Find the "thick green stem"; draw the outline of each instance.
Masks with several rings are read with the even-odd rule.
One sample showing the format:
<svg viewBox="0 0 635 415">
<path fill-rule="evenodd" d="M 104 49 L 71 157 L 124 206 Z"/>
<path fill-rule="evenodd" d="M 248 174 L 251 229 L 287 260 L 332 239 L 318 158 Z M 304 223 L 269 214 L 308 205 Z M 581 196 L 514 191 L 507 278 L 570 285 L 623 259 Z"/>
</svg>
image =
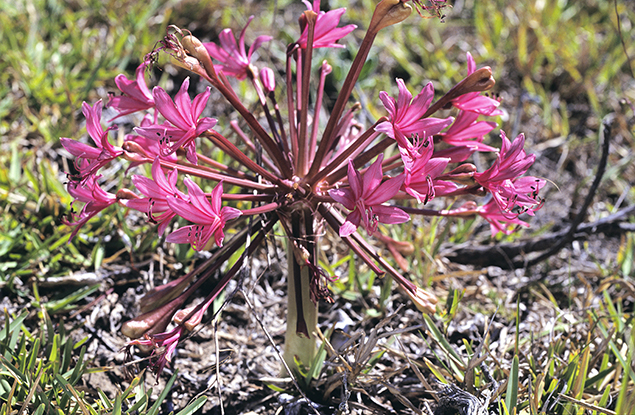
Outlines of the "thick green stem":
<svg viewBox="0 0 635 415">
<path fill-rule="evenodd" d="M 318 310 L 318 305 L 312 301 L 310 292 L 311 284 L 310 268 L 304 263 L 297 262 L 308 255 L 307 261 L 314 260 L 314 254 L 308 250 L 309 246 L 307 235 L 311 238 L 313 232 L 305 232 L 313 228 L 312 215 L 303 215 L 301 210 L 291 213 L 291 231 L 292 235 L 287 246 L 288 276 L 288 294 L 287 327 L 283 357 L 288 366 L 292 369 L 297 368 L 296 360 L 305 366 L 310 366 L 317 352 L 316 333 Z"/>
</svg>

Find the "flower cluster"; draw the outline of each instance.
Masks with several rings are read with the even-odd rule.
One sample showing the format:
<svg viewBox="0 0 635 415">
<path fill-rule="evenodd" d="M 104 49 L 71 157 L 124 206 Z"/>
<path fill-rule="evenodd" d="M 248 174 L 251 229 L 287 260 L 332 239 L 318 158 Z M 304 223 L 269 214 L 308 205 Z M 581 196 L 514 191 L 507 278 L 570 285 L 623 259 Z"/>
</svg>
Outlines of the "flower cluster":
<svg viewBox="0 0 635 415">
<path fill-rule="evenodd" d="M 125 325 L 124 330 L 138 345 L 165 348 L 165 353 L 157 356 L 159 369 L 169 361 L 179 339 L 200 322 L 204 312 L 228 281 L 240 271 L 240 260 L 230 269 L 203 303 L 184 309 L 186 299 L 238 249 L 246 259 L 277 223 L 287 234 L 297 270 L 309 269 L 312 301 L 329 296 L 323 285 L 331 279 L 317 264 L 320 228 L 329 226 L 374 272 L 391 275 L 421 311 L 434 312 L 437 299 L 398 272 L 378 251 L 377 245 L 385 244 L 404 269 L 398 242 L 387 237 L 381 224 L 407 223 L 411 215 L 480 216 L 490 222 L 493 235 L 527 224 L 518 218 L 521 213 L 533 214 L 542 204 L 538 194 L 546 181 L 524 175 L 536 158 L 525 153 L 523 134 L 511 141 L 502 133 L 501 149 L 482 142 L 498 124 L 480 118 L 500 115 L 499 101 L 481 93 L 495 85 L 489 67 L 477 68 L 471 54 L 467 55 L 467 76 L 437 101 L 432 83 L 426 84 L 414 99 L 403 79 L 396 79 L 398 97 L 382 91 L 378 97 L 387 113 L 370 126 L 363 125 L 356 117 L 361 105 L 348 103 L 354 86 L 378 31 L 406 19 L 412 7 L 401 0 L 383 0 L 378 6 L 327 120 L 322 105 L 325 80 L 332 68 L 326 61 L 313 65 L 313 48 L 340 48 L 339 40 L 356 29 L 356 25 L 339 26 L 344 9 L 321 11 L 319 0 L 315 0 L 299 18 L 301 31 L 296 41 L 288 45 L 286 67 L 279 71 L 252 63 L 260 46 L 273 38 L 259 35 L 248 50 L 245 44 L 250 17 L 237 42 L 230 28 L 221 32 L 218 43 L 204 43 L 173 26 L 159 47 L 138 67 L 134 81 L 120 74 L 114 81 L 122 94 L 112 94 L 107 105 L 118 114 L 108 122 L 120 121 L 122 116 L 138 117 L 139 125 L 126 135 L 120 148 L 112 144 L 108 133 L 116 127 L 101 127 L 102 102 L 82 105 L 93 146 L 62 137 L 62 145 L 76 158 L 75 171 L 69 175 L 68 189 L 76 201 L 86 203 L 80 213 L 73 213 L 67 223 L 75 227 L 72 236 L 94 215 L 115 203 L 145 213 L 149 222 L 157 224 L 159 236 L 167 233 L 166 242 L 189 244 L 196 250 L 213 250 L 213 257 L 197 269 L 149 294 L 145 314 Z M 209 81 L 210 88 L 190 99 L 188 77 L 173 98 L 159 86 L 149 89 L 144 74 L 158 52 L 171 54 L 177 64 Z M 150 177 L 140 171 L 129 180 L 136 190 L 121 188 L 114 194 L 102 191 L 100 169 L 116 160 L 127 160 L 131 167 L 149 164 Z M 244 122 L 229 124 L 233 137 L 227 137 L 215 130 L 218 120 L 202 116 L 212 89 L 218 90 Z M 440 197 L 460 197 L 469 199 L 457 208 L 439 211 L 414 207 Z M 259 112 L 242 100 L 233 88 L 237 81 L 249 82 L 258 96 Z M 466 161 L 476 151 L 498 153 L 490 168 L 482 172 Z M 207 140 L 233 161 L 226 166 L 198 150 L 200 140 Z M 417 9 L 439 11 L 443 2 L 435 1 L 429 7 L 418 1 Z M 224 229 L 229 226 L 240 230 L 224 243 Z M 191 223 L 173 230 L 177 216 Z M 453 116 L 432 114 L 454 106 Z M 479 206 L 473 199 L 487 195 L 491 200 Z M 237 200 L 252 207 L 240 210 L 232 206 Z M 174 317 L 177 328 L 164 332 Z M 211 193 L 203 190 L 209 182 L 215 184 Z M 298 331 L 306 331 L 306 323 L 298 321 Z M 282 88 L 275 86 L 278 75 L 283 77 Z"/>
</svg>

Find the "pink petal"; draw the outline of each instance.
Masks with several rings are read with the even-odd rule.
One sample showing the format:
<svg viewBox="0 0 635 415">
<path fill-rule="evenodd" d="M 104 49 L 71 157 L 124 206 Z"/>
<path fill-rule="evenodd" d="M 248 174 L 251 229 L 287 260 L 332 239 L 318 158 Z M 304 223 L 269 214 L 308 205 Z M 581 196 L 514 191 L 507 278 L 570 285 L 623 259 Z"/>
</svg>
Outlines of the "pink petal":
<svg viewBox="0 0 635 415">
<path fill-rule="evenodd" d="M 211 90 L 208 86 L 205 91 L 197 95 L 194 99 L 191 106 L 191 113 L 192 119 L 195 123 L 202 113 L 204 109 L 211 94 Z M 187 98 L 188 102 L 189 102 L 189 97 Z"/>
<path fill-rule="evenodd" d="M 175 96 L 174 101 L 178 110 L 180 114 L 186 121 L 188 125 L 194 124 L 196 120 L 192 114 L 192 107 L 190 98 L 188 93 L 189 83 L 189 77 L 185 77 L 187 78 L 182 82 L 181 86 Z"/>
<path fill-rule="evenodd" d="M 396 79 L 398 86 L 399 92 L 396 106 L 397 110 L 397 113 L 395 117 L 396 121 L 400 122 L 406 117 L 410 104 L 412 100 L 412 95 L 407 88 L 404 83 L 403 79 L 398 78 Z"/>
<path fill-rule="evenodd" d="M 221 200 L 223 192 L 223 182 L 221 181 L 216 185 L 211 194 L 211 207 L 214 213 L 215 212 L 220 212 L 221 210 L 221 206 L 222 202 Z"/>
<path fill-rule="evenodd" d="M 166 92 L 162 88 L 157 86 L 153 90 L 153 95 L 157 110 L 172 124 L 182 130 L 187 130 L 191 127 L 191 123 L 179 112 L 179 110 Z"/>
<path fill-rule="evenodd" d="M 373 193 L 369 197 L 365 199 L 365 203 L 369 206 L 372 206 L 375 211 L 376 206 L 389 200 L 395 196 L 398 192 L 404 182 L 405 176 L 402 174 L 398 176 L 390 179 L 386 181 L 377 187 Z"/>
<path fill-rule="evenodd" d="M 361 220 L 361 216 L 359 210 L 356 210 L 349 214 L 345 222 L 340 226 L 339 233 L 340 237 L 345 237 L 350 235 L 356 231 L 359 225 Z"/>
<path fill-rule="evenodd" d="M 395 98 L 390 97 L 385 91 L 381 91 L 379 95 L 381 101 L 393 120 L 395 119 L 396 111 L 396 103 L 394 99 Z"/>
<path fill-rule="evenodd" d="M 101 125 L 102 105 L 102 101 L 100 100 L 95 103 L 93 107 L 85 102 L 82 103 L 82 111 L 86 119 L 86 126 L 88 133 L 98 147 L 102 148 L 101 138 L 104 133 L 103 127 Z"/>
<path fill-rule="evenodd" d="M 352 160 L 349 159 L 348 166 L 348 174 L 349 184 L 353 193 L 353 199 L 356 200 L 362 197 L 362 193 L 363 189 L 362 187 L 362 183 L 359 172 L 355 170 Z"/>
<path fill-rule="evenodd" d="M 193 208 L 191 204 L 186 201 L 176 198 L 172 196 L 167 196 L 166 200 L 171 210 L 178 215 L 191 222 L 199 224 L 207 224 L 211 223 L 217 218 L 211 217 L 203 213 L 198 210 Z"/>
<path fill-rule="evenodd" d="M 424 115 L 428 108 L 434 96 L 434 88 L 431 82 L 428 83 L 411 103 L 407 113 L 404 117 L 402 121 L 406 123 L 409 123 L 416 120 L 420 118 Z"/>
<path fill-rule="evenodd" d="M 355 208 L 355 201 L 352 189 L 344 189 L 333 189 L 329 191 L 329 195 L 336 201 L 344 205 L 347 209 L 352 210 Z"/>
<path fill-rule="evenodd" d="M 474 60 L 470 52 L 468 52 L 466 53 L 467 61 L 467 66 L 468 70 L 467 72 L 468 76 L 475 72 L 476 69 L 476 65 Z"/>
<path fill-rule="evenodd" d="M 135 175 L 131 178 L 134 185 L 141 193 L 147 197 L 152 198 L 158 198 L 162 199 L 166 197 L 165 192 L 152 180 L 144 176 L 139 175 Z"/>
<path fill-rule="evenodd" d="M 382 171 L 383 154 L 380 154 L 375 161 L 368 169 L 364 174 L 362 185 L 362 193 L 361 197 L 365 199 L 372 195 L 375 191 L 381 182 L 383 176 Z"/>
<path fill-rule="evenodd" d="M 188 189 L 188 194 L 190 198 L 190 203 L 204 215 L 208 216 L 208 220 L 205 222 L 196 222 L 199 223 L 211 223 L 218 218 L 219 212 L 213 209 L 207 197 L 200 187 L 194 182 L 190 178 L 185 178 L 184 181 L 185 184 Z"/>
<path fill-rule="evenodd" d="M 375 131 L 380 133 L 384 133 L 385 134 L 391 138 L 395 138 L 395 134 L 393 125 L 390 121 L 386 121 L 379 124 L 375 127 Z"/>
<path fill-rule="evenodd" d="M 397 207 L 389 206 L 378 205 L 373 207 L 373 212 L 377 217 L 378 222 L 386 224 L 397 224 L 406 222 L 410 220 L 410 216 L 405 212 Z"/>
<path fill-rule="evenodd" d="M 72 139 L 60 137 L 61 143 L 66 150 L 74 156 L 78 158 L 97 159 L 101 153 L 101 149 L 96 148 L 80 142 L 76 141 Z"/>
</svg>

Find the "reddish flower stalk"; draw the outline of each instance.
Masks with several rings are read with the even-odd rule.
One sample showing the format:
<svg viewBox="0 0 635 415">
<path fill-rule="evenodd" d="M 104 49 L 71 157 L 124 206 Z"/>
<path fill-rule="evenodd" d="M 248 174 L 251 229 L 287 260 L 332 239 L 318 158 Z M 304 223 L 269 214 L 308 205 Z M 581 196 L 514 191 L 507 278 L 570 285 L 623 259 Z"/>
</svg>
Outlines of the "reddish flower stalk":
<svg viewBox="0 0 635 415">
<path fill-rule="evenodd" d="M 178 64 L 208 81 L 243 120 L 229 122 L 237 138 L 216 132 L 217 120 L 202 116 L 212 88 L 190 99 L 187 78 L 173 98 L 157 86 L 150 93 L 142 74 L 147 62 L 138 67 L 135 82 L 120 74 L 116 84 L 125 95 L 111 98 L 109 105 L 121 115 L 146 112 L 142 122 L 119 148 L 109 143 L 109 131 L 101 126 L 101 102 L 83 106 L 88 133 L 96 147 L 63 138 L 61 143 L 76 159 L 77 174 L 70 174 L 69 193 L 84 206 L 79 214 L 73 213 L 66 223 L 75 226 L 71 237 L 98 212 L 117 202 L 145 213 L 168 243 L 189 243 L 194 250 L 214 249 L 214 261 L 151 294 L 144 303 L 145 314 L 125 326 L 130 335 L 146 337 L 133 343 L 141 346 L 164 347 L 167 353 L 155 355 L 159 369 L 168 363 L 178 341 L 202 321 L 212 300 L 241 269 L 278 220 L 288 238 L 290 322 L 294 326 L 287 332 L 286 360 L 308 362 L 314 357 L 318 299 L 330 299 L 327 288 L 332 279 L 318 264 L 322 226 L 333 231 L 374 273 L 389 273 L 422 312 L 434 313 L 437 299 L 403 275 L 373 247 L 373 239 L 386 244 L 401 269 L 408 270 L 407 257 L 414 248 L 384 235 L 384 227 L 405 222 L 413 215 L 457 217 L 481 216 L 491 224 L 492 234 L 511 231 L 511 226 L 527 224 L 517 217 L 521 211 L 532 215 L 543 203 L 537 194 L 545 183 L 542 179 L 524 175 L 536 157 L 526 154 L 522 134 L 512 142 L 502 134 L 503 144 L 492 167 L 480 173 L 473 164 L 463 163 L 475 151 L 497 151 L 484 138 L 497 124 L 478 118 L 499 114 L 499 101 L 480 94 L 495 85 L 489 68 L 478 68 L 469 54 L 467 76 L 435 103 L 432 83 L 416 88 L 421 91 L 414 99 L 403 79 L 397 79 L 397 98 L 381 91 L 378 98 L 388 112 L 369 126 L 357 118 L 362 105 L 348 102 L 378 31 L 404 20 L 413 8 L 400 0 L 383 0 L 378 4 L 336 100 L 325 123 L 322 101 L 326 79 L 332 69 L 327 61 L 322 62 L 318 79 L 311 82 L 313 49 L 341 47 L 340 39 L 356 28 L 352 25 L 338 27 L 345 9 L 322 12 L 317 0 L 300 17 L 301 34 L 286 50 L 285 85 L 277 89 L 274 69 L 258 67 L 255 51 L 271 37 L 260 35 L 247 49 L 248 21 L 237 42 L 230 28 L 220 32 L 220 45 L 203 42 L 173 26 L 158 50 L 170 54 Z M 152 163 L 150 178 L 141 171 L 129 180 L 139 193 L 124 188 L 111 195 L 98 186 L 98 171 L 116 159 L 129 160 L 131 168 Z M 245 249 L 240 260 L 227 271 L 202 303 L 184 307 L 186 299 L 239 249 Z M 472 198 L 491 194 L 492 201 L 482 206 L 468 200 L 460 208 L 435 210 L 411 206 L 446 196 L 468 196 Z M 230 161 L 220 162 L 209 154 L 199 154 L 196 143 L 204 137 Z M 256 91 L 257 103 L 246 102 L 233 86 L 244 79 Z M 431 118 L 439 109 L 455 107 L 454 117 Z M 435 1 L 430 7 L 416 1 L 417 9 L 438 12 L 443 2 Z M 287 109 L 278 107 L 276 93 L 286 94 Z M 177 216 L 191 223 L 174 230 Z M 243 229 L 225 240 L 225 228 Z M 165 332 L 173 315 L 175 327 Z M 386 150 L 392 146 L 397 148 L 385 157 Z M 359 226 L 367 229 L 363 237 Z"/>
</svg>

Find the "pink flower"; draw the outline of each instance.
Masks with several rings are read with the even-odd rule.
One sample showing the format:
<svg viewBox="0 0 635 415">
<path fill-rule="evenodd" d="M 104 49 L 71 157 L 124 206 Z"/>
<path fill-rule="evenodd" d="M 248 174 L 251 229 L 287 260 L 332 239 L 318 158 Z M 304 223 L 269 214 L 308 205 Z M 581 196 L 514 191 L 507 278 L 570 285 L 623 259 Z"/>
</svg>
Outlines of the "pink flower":
<svg viewBox="0 0 635 415">
<path fill-rule="evenodd" d="M 450 160 L 449 158 L 432 158 L 433 152 L 433 143 L 430 137 L 422 144 L 422 152 L 412 160 L 407 152 L 402 150 L 402 157 L 405 167 L 404 171 L 405 179 L 403 185 L 406 192 L 417 199 L 419 203 L 426 203 L 431 200 L 437 195 L 441 196 L 446 195 L 456 190 L 457 185 L 452 182 L 441 180 L 435 180 L 438 176 L 442 175 Z"/>
<path fill-rule="evenodd" d="M 252 55 L 263 43 L 271 40 L 272 36 L 258 36 L 250 48 L 247 54 L 244 41 L 246 29 L 255 16 L 251 16 L 241 32 L 238 44 L 231 29 L 224 29 L 219 35 L 220 47 L 212 42 L 203 44 L 211 57 L 221 62 L 221 65 L 215 65 L 215 69 L 222 72 L 226 75 L 235 77 L 239 80 L 243 80 L 247 77 L 251 61 Z"/>
<path fill-rule="evenodd" d="M 196 155 L 195 139 L 205 131 L 214 127 L 217 121 L 208 117 L 199 119 L 205 107 L 210 95 L 210 88 L 195 97 L 194 100 L 190 100 L 188 93 L 189 81 L 189 76 L 183 82 L 173 101 L 165 91 L 159 87 L 153 88 L 153 96 L 155 100 L 157 111 L 176 128 L 170 129 L 163 126 L 157 126 L 159 130 L 164 131 L 164 138 L 169 138 L 162 142 L 162 150 L 161 155 L 167 156 L 173 153 L 182 146 L 186 151 L 186 157 L 191 163 L 196 164 L 198 159 Z M 135 130 L 142 135 L 139 127 Z M 152 127 L 145 127 L 146 131 Z M 172 145 L 167 141 L 174 141 Z M 171 130 L 171 134 L 166 133 Z"/>
<path fill-rule="evenodd" d="M 486 204 L 477 208 L 476 209 L 476 213 L 490 223 L 491 232 L 493 238 L 497 233 L 502 232 L 506 235 L 509 235 L 515 232 L 519 226 L 529 227 L 529 224 L 519 219 L 517 215 L 510 217 L 508 213 L 502 212 L 493 198 Z"/>
<path fill-rule="evenodd" d="M 65 218 L 61 220 L 66 225 L 75 227 L 68 241 L 72 240 L 82 226 L 98 213 L 104 209 L 117 202 L 116 195 L 104 191 L 96 182 L 101 176 L 90 175 L 82 181 L 70 181 L 67 185 L 67 189 L 69 193 L 74 199 L 71 206 L 78 201 L 86 204 L 78 214 L 71 210 L 70 219 Z"/>
<path fill-rule="evenodd" d="M 165 197 L 171 210 L 180 216 L 196 224 L 179 228 L 177 231 L 173 232 L 166 238 L 166 242 L 181 243 L 190 243 L 193 249 L 200 251 L 204 249 L 212 235 L 214 235 L 216 244 L 221 247 L 224 237 L 223 229 L 227 220 L 234 219 L 242 214 L 240 210 L 226 206 L 221 209 L 221 198 L 223 190 L 221 181 L 213 190 L 211 196 L 211 203 L 198 185 L 188 178 L 183 181 L 188 189 L 189 201 L 173 196 Z"/>
<path fill-rule="evenodd" d="M 407 149 L 411 152 L 416 152 L 419 143 L 413 144 L 407 139 L 414 135 L 423 140 L 427 137 L 437 134 L 452 123 L 453 118 L 451 117 L 445 119 L 431 118 L 422 118 L 429 107 L 434 95 L 434 89 L 432 83 L 428 83 L 418 95 L 413 100 L 412 95 L 408 90 L 402 79 L 397 79 L 399 93 L 397 101 L 391 97 L 384 91 L 380 92 L 380 98 L 390 117 L 390 120 L 380 123 L 374 130 L 384 133 L 390 137 L 396 139 L 399 146 Z"/>
<path fill-rule="evenodd" d="M 495 122 L 481 121 L 476 121 L 479 116 L 477 112 L 460 111 L 454 122 L 448 130 L 440 134 L 443 141 L 453 146 L 465 146 L 476 147 L 476 151 L 497 151 L 497 149 L 482 143 L 484 136 L 498 126 Z"/>
<path fill-rule="evenodd" d="M 128 80 L 126 76 L 121 74 L 115 77 L 115 83 L 123 95 L 120 96 L 110 95 L 107 107 L 112 107 L 120 113 L 114 117 L 109 121 L 112 121 L 119 117 L 139 111 L 143 111 L 154 107 L 155 104 L 154 99 L 145 81 L 144 73 L 150 62 L 145 61 L 136 68 L 136 80 Z"/>
<path fill-rule="evenodd" d="M 135 199 L 123 200 L 122 203 L 131 208 L 146 213 L 150 221 L 159 224 L 158 231 L 159 235 L 162 235 L 173 217 L 176 215 L 170 208 L 166 199 L 168 195 L 185 201 L 189 198 L 176 187 L 179 172 L 175 169 L 170 171 L 165 175 L 161 168 L 158 156 L 152 164 L 152 174 L 153 180 L 141 175 L 134 175 L 132 179 L 134 186 L 146 197 Z"/>
<path fill-rule="evenodd" d="M 351 24 L 339 28 L 337 27 L 343 14 L 345 13 L 346 9 L 342 8 L 337 9 L 326 12 L 320 10 L 320 0 L 314 0 L 312 7 L 308 0 L 303 0 L 308 10 L 311 10 L 318 14 L 314 29 L 313 48 L 322 48 L 326 47 L 341 48 L 345 46 L 335 43 L 339 40 L 354 30 L 358 26 Z M 307 48 L 308 36 L 308 24 L 301 27 L 303 31 L 301 36 L 296 43 L 303 49 Z"/>
<path fill-rule="evenodd" d="M 543 203 L 538 196 L 539 190 L 545 185 L 546 181 L 532 176 L 521 177 L 535 161 L 535 155 L 527 155 L 524 148 L 525 137 L 521 133 L 512 143 L 501 129 L 502 146 L 498 157 L 489 169 L 481 173 L 475 173 L 473 177 L 476 182 L 492 193 L 493 198 L 503 212 L 508 213 L 517 205 L 529 214 L 533 216 L 533 211 L 539 209 Z"/>
<path fill-rule="evenodd" d="M 176 128 L 171 126 L 167 121 L 162 125 L 154 124 L 152 120 L 152 115 L 147 114 L 140 123 L 140 126 L 134 130 L 141 135 L 127 134 L 124 138 L 124 142 L 135 142 L 142 150 L 142 155 L 138 155 L 128 152 L 127 157 L 132 161 L 128 169 L 147 162 L 147 158 L 154 158 L 158 157 L 163 160 L 176 163 L 178 159 L 176 154 L 172 153 L 165 156 L 161 154 L 161 148 L 170 142 L 167 131 L 177 132 Z"/>
<path fill-rule="evenodd" d="M 495 200 L 491 199 L 488 203 L 482 206 L 477 206 L 475 202 L 471 201 L 467 202 L 459 208 L 449 212 L 448 216 L 469 216 L 477 214 L 489 222 L 492 237 L 494 237 L 500 232 L 509 235 L 515 232 L 519 226 L 529 227 L 529 224 L 519 219 L 517 214 L 511 214 L 508 212 L 502 212 Z"/>
<path fill-rule="evenodd" d="M 351 211 L 344 223 L 340 228 L 339 233 L 341 237 L 350 236 L 362 222 L 369 235 L 375 232 L 378 223 L 393 224 L 403 223 L 410 219 L 409 215 L 399 208 L 381 205 L 396 195 L 404 180 L 403 175 L 388 180 L 382 183 L 382 168 L 383 154 L 380 154 L 376 161 L 368 168 L 363 177 L 355 170 L 351 159 L 348 164 L 348 172 L 349 188 L 335 189 L 329 191 L 330 196 L 335 200 Z"/>
<path fill-rule="evenodd" d="M 452 101 L 453 106 L 461 110 L 462 110 L 488 116 L 495 116 L 500 115 L 504 112 L 496 109 L 500 104 L 500 102 L 489 97 L 480 95 L 480 92 L 470 92 L 459 97 Z M 468 76 L 475 72 L 476 68 L 475 62 L 470 53 L 467 53 L 468 72 Z"/>
<path fill-rule="evenodd" d="M 92 139 L 97 147 L 93 147 L 68 138 L 60 138 L 61 143 L 67 151 L 76 157 L 75 166 L 79 173 L 75 178 L 82 179 L 94 174 L 102 167 L 107 164 L 112 160 L 120 156 L 124 152 L 121 148 L 113 146 L 108 140 L 108 135 L 109 131 L 117 127 L 111 127 L 104 131 L 101 125 L 102 105 L 102 101 L 98 100 L 93 107 L 85 102 L 82 105 L 82 111 L 86 119 L 86 127 L 89 135 Z"/>
</svg>

